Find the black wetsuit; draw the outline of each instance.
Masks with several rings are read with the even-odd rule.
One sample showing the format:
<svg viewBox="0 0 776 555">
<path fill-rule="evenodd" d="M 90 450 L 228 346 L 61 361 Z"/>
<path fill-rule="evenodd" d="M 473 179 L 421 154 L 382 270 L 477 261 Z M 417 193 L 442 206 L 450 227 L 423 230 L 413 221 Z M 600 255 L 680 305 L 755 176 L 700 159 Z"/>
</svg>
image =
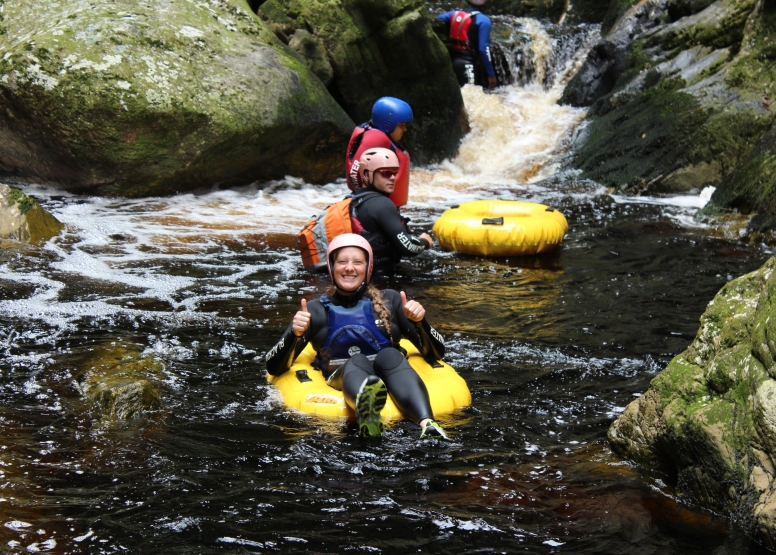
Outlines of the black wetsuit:
<svg viewBox="0 0 776 555">
<path fill-rule="evenodd" d="M 352 202 L 351 214 L 360 224 L 363 229 L 358 229 L 355 223 L 353 232 L 361 235 L 368 240 L 373 251 L 375 272 L 390 273 L 401 258 L 415 256 L 422 252 L 430 247 L 429 241 L 412 235 L 407 225 L 408 220 L 402 218 L 397 208 L 388 196 L 372 188 L 358 190 Z M 358 202 L 361 195 L 369 195 L 363 202 Z"/>
<path fill-rule="evenodd" d="M 378 328 L 395 346 L 382 349 L 372 362 L 364 354 L 357 354 L 349 358 L 342 369 L 342 390 L 346 401 L 351 408 L 355 408 L 355 397 L 366 377 L 370 375 L 377 375 L 384 381 L 391 396 L 401 412 L 416 422 L 433 417 L 425 385 L 397 347 L 401 338 L 409 339 L 425 359 L 441 360 L 445 350 L 442 336 L 424 319 L 417 323 L 409 320 L 403 313 L 399 292 L 387 288 L 383 293 L 385 304 L 391 315 L 391 329 L 389 335 L 382 324 L 378 324 Z M 278 343 L 266 356 L 267 370 L 273 376 L 281 375 L 290 368 L 294 360 L 310 341 L 318 355 L 329 334 L 329 320 L 326 308 L 318 299 L 307 303 L 308 311 L 311 315 L 310 325 L 301 338 L 296 336 L 290 324 Z M 332 304 L 353 308 L 365 295 L 361 293 L 346 297 L 336 294 L 328 298 Z M 316 365 L 321 367 L 320 355 L 316 359 Z M 381 319 L 375 314 L 376 321 Z"/>
</svg>

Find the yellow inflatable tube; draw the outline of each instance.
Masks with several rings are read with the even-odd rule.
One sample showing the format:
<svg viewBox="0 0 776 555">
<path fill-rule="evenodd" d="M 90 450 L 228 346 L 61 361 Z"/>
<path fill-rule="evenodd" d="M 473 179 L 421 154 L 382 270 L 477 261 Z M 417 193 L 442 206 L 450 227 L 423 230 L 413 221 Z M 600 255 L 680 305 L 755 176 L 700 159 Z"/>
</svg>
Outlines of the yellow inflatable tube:
<svg viewBox="0 0 776 555">
<path fill-rule="evenodd" d="M 442 246 L 448 249 L 468 254 L 498 256 L 510 256 L 533 255 L 551 251 L 560 244 L 568 229 L 568 224 L 563 214 L 543 204 L 504 200 L 482 200 L 464 203 L 445 211 L 434 224 L 433 231 Z"/>
<path fill-rule="evenodd" d="M 328 386 L 321 372 L 310 366 L 315 356 L 312 346 L 308 344 L 289 370 L 280 376 L 272 376 L 268 374 L 268 380 L 278 388 L 286 405 L 301 412 L 334 418 L 355 418 L 354 412 L 348 407 L 341 392 Z M 401 340 L 401 346 L 408 352 L 408 360 L 426 385 L 435 417 L 451 413 L 457 409 L 471 404 L 471 395 L 467 384 L 455 370 L 444 362 L 439 362 L 440 367 L 433 367 L 422 358 L 413 344 L 407 340 Z M 385 422 L 403 417 L 390 396 L 381 414 Z"/>
</svg>

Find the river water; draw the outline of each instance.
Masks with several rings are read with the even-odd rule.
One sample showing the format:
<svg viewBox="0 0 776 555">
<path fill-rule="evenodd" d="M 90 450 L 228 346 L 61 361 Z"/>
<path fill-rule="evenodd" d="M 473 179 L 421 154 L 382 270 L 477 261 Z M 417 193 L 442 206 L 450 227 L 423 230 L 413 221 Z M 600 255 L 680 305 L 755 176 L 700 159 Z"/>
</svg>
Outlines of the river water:
<svg viewBox="0 0 776 555">
<path fill-rule="evenodd" d="M 33 186 L 26 189 L 68 226 L 68 231 L 42 247 L 0 252 L 0 551 L 11 553 L 413 553 L 752 554 L 760 552 L 733 523 L 675 499 L 665 476 L 649 473 L 611 454 L 605 431 L 625 406 L 645 391 L 651 379 L 693 340 L 702 310 L 726 281 L 759 267 L 772 253 L 721 237 L 693 220 L 703 197 L 623 198 L 559 168 L 585 112 L 554 104 L 580 56 L 558 54 L 560 40 L 529 21 L 504 20 L 546 45 L 536 64 L 553 73 L 488 94 L 468 86 L 463 92 L 473 128 L 455 160 L 413 171 L 409 214 L 417 230 L 427 230 L 447 206 L 478 198 L 520 199 L 549 204 L 565 213 L 571 228 L 560 250 L 542 257 L 487 259 L 434 250 L 408 262 L 388 284 L 423 302 L 430 320 L 447 338 L 448 360 L 470 384 L 473 406 L 439 419 L 452 441 L 418 441 L 418 427 L 408 422 L 393 423 L 381 440 L 361 440 L 350 425 L 307 417 L 285 409 L 264 375 L 263 356 L 286 327 L 302 295 L 313 297 L 326 288 L 326 279 L 301 271 L 294 234 L 308 217 L 346 194 L 344 181 L 315 187 L 294 179 L 238 189 L 139 200 L 89 198 Z M 106 422 L 83 400 L 81 380 L 107 353 L 155 357 L 165 368 L 157 378 L 162 407 L 123 424 Z"/>
</svg>

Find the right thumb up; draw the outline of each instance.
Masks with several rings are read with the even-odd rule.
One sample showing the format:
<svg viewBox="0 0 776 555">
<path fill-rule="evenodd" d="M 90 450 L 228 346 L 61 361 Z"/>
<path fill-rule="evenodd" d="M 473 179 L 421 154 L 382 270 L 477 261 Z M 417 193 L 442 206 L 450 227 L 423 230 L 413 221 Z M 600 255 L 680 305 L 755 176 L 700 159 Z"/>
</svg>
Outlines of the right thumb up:
<svg viewBox="0 0 776 555">
<path fill-rule="evenodd" d="M 292 324 L 293 333 L 300 338 L 309 327 L 311 319 L 311 315 L 307 310 L 307 301 L 303 298 L 301 301 L 301 308 L 295 315 Z"/>
</svg>

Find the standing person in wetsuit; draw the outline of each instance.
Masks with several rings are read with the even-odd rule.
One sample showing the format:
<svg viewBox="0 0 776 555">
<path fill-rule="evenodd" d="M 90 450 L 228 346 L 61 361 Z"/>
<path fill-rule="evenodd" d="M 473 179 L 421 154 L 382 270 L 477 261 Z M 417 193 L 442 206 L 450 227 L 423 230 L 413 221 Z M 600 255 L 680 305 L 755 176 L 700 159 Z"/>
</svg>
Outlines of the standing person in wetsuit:
<svg viewBox="0 0 776 555">
<path fill-rule="evenodd" d="M 351 203 L 350 213 L 353 232 L 365 237 L 369 242 L 374 253 L 374 265 L 379 272 L 391 273 L 401 258 L 415 256 L 433 246 L 433 240 L 426 232 L 416 236 L 411 233 L 407 225 L 408 220 L 401 217 L 397 208 L 389 199 L 394 190 L 399 169 L 399 160 L 393 151 L 383 148 L 374 148 L 365 151 L 360 158 L 358 171 L 363 187 L 356 192 Z"/>
<path fill-rule="evenodd" d="M 362 187 L 359 174 L 359 161 L 362 155 L 366 150 L 376 148 L 386 148 L 394 151 L 400 162 L 394 191 L 389 197 L 396 207 L 401 207 L 407 203 L 410 174 L 410 156 L 408 151 L 401 146 L 399 142 L 407 129 L 407 125 L 413 118 L 413 111 L 407 102 L 393 97 L 382 97 L 376 101 L 373 106 L 371 120 L 358 126 L 352 134 L 346 153 L 346 176 L 348 187 L 354 192 Z"/>
<path fill-rule="evenodd" d="M 441 359 L 444 354 L 443 338 L 425 319 L 425 310 L 416 300 L 407 301 L 405 293 L 387 289 L 382 292 L 370 284 L 373 262 L 370 245 L 364 238 L 354 234 L 341 234 L 331 241 L 327 254 L 328 265 L 333 287 L 319 299 L 308 302 L 302 298 L 300 309 L 278 343 L 266 356 L 267 371 L 275 377 L 289 370 L 294 360 L 310 341 L 317 354 L 313 365 L 322 370 L 330 386 L 343 391 L 346 402 L 356 413 L 360 435 L 375 436 L 383 434 L 384 426 L 380 413 L 390 395 L 401 412 L 421 426 L 421 438 L 433 436 L 448 438 L 442 428 L 435 422 L 426 386 L 399 349 L 400 338 L 408 338 L 425 358 Z"/>
<path fill-rule="evenodd" d="M 451 42 L 449 47 L 453 65 L 460 86 L 467 84 L 479 85 L 492 90 L 497 86 L 497 80 L 490 53 L 490 41 L 491 19 L 478 11 L 464 10 L 452 10 L 436 17 L 448 22 L 448 35 Z M 467 0 L 471 7 L 482 7 L 487 0 Z"/>
</svg>

